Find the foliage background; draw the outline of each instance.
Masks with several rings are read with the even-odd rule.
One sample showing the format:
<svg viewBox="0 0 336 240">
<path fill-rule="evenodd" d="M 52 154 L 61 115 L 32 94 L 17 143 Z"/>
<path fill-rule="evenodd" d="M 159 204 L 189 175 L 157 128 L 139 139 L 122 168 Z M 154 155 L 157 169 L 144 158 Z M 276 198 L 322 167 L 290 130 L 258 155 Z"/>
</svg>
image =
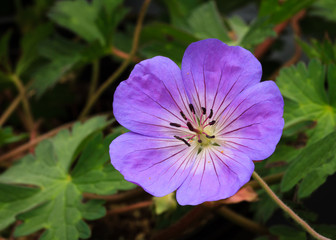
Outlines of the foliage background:
<svg viewBox="0 0 336 240">
<path fill-rule="evenodd" d="M 285 130 L 275 153 L 268 159 L 256 164 L 256 170 L 284 201 L 319 232 L 332 239 L 336 239 L 336 195 L 333 187 L 336 182 L 336 44 L 336 2 L 332 0 L 285 0 L 238 1 L 174 0 L 130 1 L 116 0 L 71 0 L 67 1 L 45 0 L 2 0 L 0 11 L 0 236 L 5 239 L 153 239 L 311 239 L 302 229 L 282 213 L 255 181 L 248 183 L 250 191 L 239 196 L 237 201 L 221 201 L 193 207 L 177 206 L 173 194 L 162 198 L 153 198 L 123 178 L 109 163 L 108 146 L 113 139 L 127 130 L 121 127 L 114 121 L 111 108 L 114 90 L 121 81 L 127 78 L 134 65 L 141 60 L 159 55 L 166 56 L 180 64 L 185 49 L 192 42 L 208 38 L 217 38 L 230 45 L 239 45 L 251 50 L 262 63 L 264 72 L 263 79 L 275 80 L 285 99 Z"/>
</svg>

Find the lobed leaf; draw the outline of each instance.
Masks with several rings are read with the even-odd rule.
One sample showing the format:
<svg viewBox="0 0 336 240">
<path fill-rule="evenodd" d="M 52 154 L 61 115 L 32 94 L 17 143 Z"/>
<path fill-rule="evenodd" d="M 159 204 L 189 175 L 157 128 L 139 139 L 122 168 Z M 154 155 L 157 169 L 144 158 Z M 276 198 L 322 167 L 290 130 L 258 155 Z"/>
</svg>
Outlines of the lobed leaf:
<svg viewBox="0 0 336 240">
<path fill-rule="evenodd" d="M 103 194 L 111 194 L 120 189 L 129 189 L 135 186 L 125 181 L 121 175 L 109 163 L 108 146 L 111 140 L 120 134 L 124 129 L 120 129 L 104 140 L 101 134 L 89 137 L 95 132 L 106 126 L 107 122 L 104 117 L 95 117 L 82 124 L 77 122 L 73 127 L 71 133 L 66 130 L 60 132 L 54 137 L 39 144 L 35 150 L 35 155 L 28 155 L 6 171 L 0 177 L 0 230 L 14 222 L 16 218 L 24 221 L 15 230 L 14 236 L 23 236 L 39 230 L 46 229 L 40 239 L 66 240 L 85 239 L 90 236 L 90 229 L 82 219 L 94 220 L 101 217 L 106 213 L 101 201 L 94 200 L 82 203 L 82 192 L 87 192 Z M 70 171 L 70 167 L 84 147 L 83 153 L 72 171 Z M 16 185 L 23 185 L 35 186 L 33 189 Z"/>
</svg>

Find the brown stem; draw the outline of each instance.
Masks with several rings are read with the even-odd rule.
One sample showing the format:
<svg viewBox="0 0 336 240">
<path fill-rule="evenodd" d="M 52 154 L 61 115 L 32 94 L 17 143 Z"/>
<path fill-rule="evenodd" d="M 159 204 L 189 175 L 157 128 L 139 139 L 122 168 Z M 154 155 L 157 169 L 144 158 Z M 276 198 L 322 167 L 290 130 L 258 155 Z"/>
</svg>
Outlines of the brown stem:
<svg viewBox="0 0 336 240">
<path fill-rule="evenodd" d="M 262 43 L 255 48 L 254 53 L 255 57 L 259 59 L 260 59 L 264 56 L 271 46 L 275 41 L 277 37 L 273 37 L 267 39 Z M 277 36 L 279 36 L 282 31 L 286 28 L 290 21 L 291 20 L 287 20 L 275 26 L 274 31 L 275 31 Z"/>
<path fill-rule="evenodd" d="M 112 209 L 107 212 L 107 215 L 112 215 L 121 214 L 127 212 L 136 210 L 141 208 L 145 208 L 153 205 L 153 201 L 152 200 L 148 200 L 148 201 L 141 202 L 125 206 Z"/>
<path fill-rule="evenodd" d="M 17 107 L 23 98 L 23 95 L 21 94 L 19 94 L 15 99 L 8 107 L 4 113 L 2 115 L 0 119 L 0 127 L 3 126 L 3 125 L 10 116 L 14 111 Z"/>
<path fill-rule="evenodd" d="M 282 173 L 279 173 L 267 176 L 262 179 L 268 184 L 273 184 L 277 183 L 281 180 L 284 175 L 284 172 L 280 172 Z M 245 185 L 246 186 L 250 186 L 254 189 L 262 188 L 259 182 L 255 180 L 252 180 Z"/>
<path fill-rule="evenodd" d="M 98 83 L 99 75 L 99 60 L 95 60 L 94 62 L 93 60 L 92 66 L 92 70 L 91 81 L 89 91 L 89 98 L 91 97 L 96 89 Z"/>
<path fill-rule="evenodd" d="M 19 79 L 17 75 L 12 75 L 12 79 L 18 90 L 20 96 L 21 94 L 22 98 L 22 102 L 23 108 L 25 115 L 26 119 L 25 119 L 27 127 L 27 130 L 30 131 L 33 129 L 34 125 L 34 121 L 33 117 L 29 103 L 28 99 L 25 94 L 26 92 L 26 90 L 20 79 Z"/>
<path fill-rule="evenodd" d="M 301 46 L 296 42 L 295 43 L 295 50 L 294 55 L 279 68 L 275 71 L 269 79 L 274 80 L 275 80 L 279 73 L 282 68 L 290 66 L 298 62 L 300 59 L 302 52 Z M 299 21 L 305 16 L 306 11 L 304 10 L 302 10 L 291 19 L 291 25 L 293 29 L 295 37 L 295 38 L 299 38 L 301 35 L 301 30 L 299 25 Z"/>
<path fill-rule="evenodd" d="M 271 189 L 264 181 L 256 172 L 253 172 L 252 176 L 255 180 L 259 182 L 259 183 L 266 192 L 279 207 L 285 212 L 296 222 L 300 225 L 310 234 L 315 238 L 321 240 L 332 240 L 323 236 L 318 233 L 312 228 L 301 218 L 291 209 L 284 203 L 281 200 Z"/>
<path fill-rule="evenodd" d="M 39 143 L 39 142 L 48 138 L 58 133 L 60 130 L 65 129 L 71 127 L 74 123 L 73 121 L 72 123 L 68 123 L 61 126 L 46 133 L 23 145 L 1 156 L 0 157 L 0 162 L 3 161 L 10 159 L 16 156 L 34 146 Z"/>
<path fill-rule="evenodd" d="M 124 52 L 121 50 L 114 47 L 111 47 L 111 50 L 112 54 L 118 57 L 123 59 L 127 59 L 129 58 L 129 54 L 125 52 Z M 135 56 L 134 55 L 132 61 L 136 63 L 141 61 L 141 59 L 139 57 Z"/>
<path fill-rule="evenodd" d="M 131 62 L 138 48 L 139 40 L 140 35 L 144 18 L 147 11 L 147 9 L 151 0 L 145 0 L 140 11 L 140 12 L 135 29 L 134 34 L 132 46 L 131 50 L 127 59 L 124 60 L 124 61 L 118 69 L 107 79 L 89 99 L 79 117 L 79 119 L 83 119 L 90 111 L 93 105 L 98 99 L 101 95 L 106 89 L 108 87 L 121 75 Z"/>
<path fill-rule="evenodd" d="M 122 202 L 139 197 L 140 196 L 150 196 L 141 188 L 137 188 L 124 192 L 119 193 L 112 195 L 98 195 L 89 193 L 85 193 L 82 195 L 86 198 L 91 199 L 100 199 L 105 200 L 111 202 Z"/>
<path fill-rule="evenodd" d="M 216 209 L 216 212 L 220 214 L 220 215 L 224 217 L 228 220 L 252 232 L 259 234 L 268 234 L 268 229 L 265 227 L 241 215 L 233 211 L 227 207 L 225 206 L 219 207 L 221 208 Z"/>
</svg>

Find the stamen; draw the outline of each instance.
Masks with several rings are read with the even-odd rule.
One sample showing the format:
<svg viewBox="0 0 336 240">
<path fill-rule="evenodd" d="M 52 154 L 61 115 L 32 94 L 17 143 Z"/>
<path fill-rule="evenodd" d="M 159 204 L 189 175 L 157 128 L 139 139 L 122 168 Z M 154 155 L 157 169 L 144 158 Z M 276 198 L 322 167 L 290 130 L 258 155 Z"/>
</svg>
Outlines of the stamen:
<svg viewBox="0 0 336 240">
<path fill-rule="evenodd" d="M 208 117 L 210 119 L 213 115 L 213 109 L 210 109 L 210 113 Z"/>
<path fill-rule="evenodd" d="M 182 141 L 189 147 L 191 146 L 186 140 L 180 137 L 175 135 L 174 137 L 179 140 Z"/>
<path fill-rule="evenodd" d="M 184 120 L 188 120 L 187 119 L 185 115 L 181 110 L 180 113 Z"/>
<path fill-rule="evenodd" d="M 217 122 L 214 120 L 210 122 L 209 121 L 209 125 L 213 125 Z"/>
<path fill-rule="evenodd" d="M 205 133 L 205 132 L 201 132 L 208 138 L 215 138 L 215 135 L 211 136 Z"/>
<path fill-rule="evenodd" d="M 206 113 L 206 108 L 205 107 L 201 107 L 202 109 L 202 114 L 205 115 Z"/>
<path fill-rule="evenodd" d="M 194 106 L 191 104 L 189 104 L 190 111 L 194 114 L 195 114 Z"/>
<path fill-rule="evenodd" d="M 200 143 L 202 143 L 202 140 L 200 139 L 197 141 Z"/>
<path fill-rule="evenodd" d="M 177 123 L 170 123 L 170 126 L 177 127 L 181 127 L 181 125 Z"/>
<path fill-rule="evenodd" d="M 194 132 L 195 130 L 191 123 L 189 122 L 187 122 L 187 126 L 189 129 L 189 130 Z"/>
</svg>

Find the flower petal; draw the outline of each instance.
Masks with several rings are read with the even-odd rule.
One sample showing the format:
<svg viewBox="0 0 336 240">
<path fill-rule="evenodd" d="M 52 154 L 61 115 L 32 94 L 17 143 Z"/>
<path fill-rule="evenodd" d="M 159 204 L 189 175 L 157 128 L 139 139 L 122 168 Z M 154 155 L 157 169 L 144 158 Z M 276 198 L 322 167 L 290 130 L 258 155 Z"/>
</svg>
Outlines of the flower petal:
<svg viewBox="0 0 336 240">
<path fill-rule="evenodd" d="M 153 138 L 129 132 L 120 136 L 113 141 L 110 146 L 110 155 L 112 165 L 124 176 L 126 180 L 134 183 L 144 188 L 144 190 L 153 195 L 159 197 L 166 195 L 176 190 L 181 184 L 187 176 L 194 162 L 194 154 L 191 148 L 179 140 Z"/>
<path fill-rule="evenodd" d="M 265 81 L 249 88 L 242 92 L 229 106 L 223 113 L 217 122 L 216 129 L 217 133 L 216 137 L 220 138 L 225 145 L 228 146 L 233 147 L 244 153 L 253 160 L 262 160 L 270 156 L 274 151 L 276 146 L 280 139 L 284 125 L 283 112 L 283 107 L 284 103 L 279 89 L 273 81 Z"/>
<path fill-rule="evenodd" d="M 254 169 L 254 164 L 247 156 L 233 149 L 228 149 L 222 152 L 218 149 L 209 148 L 201 151 L 196 160 L 194 165 L 187 178 L 177 190 L 176 195 L 177 200 L 180 205 L 196 205 L 208 201 L 214 201 L 230 197 L 236 193 L 245 183 L 249 181 Z"/>
<path fill-rule="evenodd" d="M 180 132 L 169 123 L 177 123 L 181 124 L 184 121 L 179 111 L 187 112 L 188 102 L 181 78 L 181 72 L 178 66 L 168 58 L 158 56 L 151 59 L 145 60 L 136 65 L 129 78 L 118 86 L 114 95 L 113 109 L 115 117 L 120 124 L 132 131 L 141 134 L 149 136 L 172 137 Z"/>
<path fill-rule="evenodd" d="M 204 107 L 214 110 L 214 117 L 216 117 L 220 109 L 224 109 L 240 92 L 246 88 L 259 82 L 262 74 L 262 70 L 260 62 L 247 50 L 238 46 L 229 46 L 216 39 L 208 39 L 196 42 L 188 46 L 183 57 L 182 64 L 182 77 L 190 98 L 193 102 L 197 110 L 201 111 L 200 107 Z"/>
</svg>

